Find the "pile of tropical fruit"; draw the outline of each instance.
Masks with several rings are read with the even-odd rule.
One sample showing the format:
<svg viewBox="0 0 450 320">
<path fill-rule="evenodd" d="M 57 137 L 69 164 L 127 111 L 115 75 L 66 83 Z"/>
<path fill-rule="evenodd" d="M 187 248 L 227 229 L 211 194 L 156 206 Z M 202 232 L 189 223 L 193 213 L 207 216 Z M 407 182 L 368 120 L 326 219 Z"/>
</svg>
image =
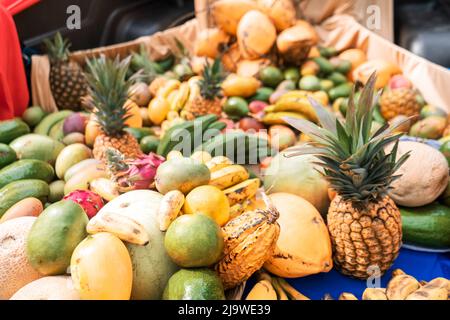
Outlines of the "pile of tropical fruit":
<svg viewBox="0 0 450 320">
<path fill-rule="evenodd" d="M 246 299 L 308 299 L 285 280 L 328 271 L 334 268 L 351 277 L 367 279 L 375 266 L 382 275 L 390 269 L 403 243 L 428 250 L 450 249 L 450 187 L 449 176 L 450 146 L 450 119 L 444 110 L 428 104 L 397 66 L 384 60 L 368 60 L 362 49 L 337 50 L 319 45 L 313 26 L 296 19 L 291 1 L 218 0 L 213 4 L 212 13 L 216 27 L 200 32 L 192 56 L 176 38 L 179 50 L 161 61 L 152 61 L 144 46 L 130 57 L 110 59 L 102 56 L 88 60 L 82 67 L 69 59 L 69 43 L 58 34 L 47 43 L 51 64 L 50 83 L 59 111 L 47 115 L 38 105 L 28 108 L 21 118 L 0 122 L 0 283 L 0 299 L 225 299 L 237 294 L 252 275 L 257 280 Z M 422 282 L 396 270 L 387 288 L 370 288 L 363 293 L 362 299 L 447 299 L 449 283 L 444 277 Z M 357 299 L 353 294 L 343 293 L 339 299 Z M 377 90 L 384 89 L 380 97 L 375 100 Z"/>
</svg>

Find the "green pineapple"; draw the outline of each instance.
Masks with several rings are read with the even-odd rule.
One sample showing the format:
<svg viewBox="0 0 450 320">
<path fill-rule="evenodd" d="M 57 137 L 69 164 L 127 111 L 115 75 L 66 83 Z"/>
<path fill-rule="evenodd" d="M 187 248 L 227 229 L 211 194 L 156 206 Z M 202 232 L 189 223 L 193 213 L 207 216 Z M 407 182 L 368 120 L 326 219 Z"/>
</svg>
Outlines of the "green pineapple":
<svg viewBox="0 0 450 320">
<path fill-rule="evenodd" d="M 81 98 L 87 94 L 88 86 L 82 69 L 76 61 L 71 61 L 69 57 L 70 52 L 69 49 L 71 45 L 68 39 L 64 39 L 58 31 L 53 40 L 47 39 L 44 40 L 48 54 L 51 66 L 50 70 L 49 79 L 51 90 L 56 104 L 59 109 L 65 109 L 78 110 L 81 106 Z"/>
<path fill-rule="evenodd" d="M 357 104 L 351 95 L 345 121 L 339 120 L 316 102 L 311 101 L 320 121 L 322 128 L 306 120 L 285 118 L 289 124 L 308 135 L 313 140 L 311 144 L 291 149 L 287 156 L 296 156 L 304 154 L 315 154 L 321 161 L 325 176 L 337 194 L 332 201 L 328 210 L 327 221 L 333 247 L 333 258 L 336 268 L 345 274 L 358 278 L 367 279 L 373 272 L 378 271 L 382 274 L 392 265 L 398 254 L 401 245 L 402 233 L 400 211 L 387 193 L 392 182 L 399 177 L 395 175 L 396 170 L 407 160 L 408 154 L 396 159 L 398 140 L 401 135 L 393 132 L 401 123 L 394 125 L 385 124 L 375 132 L 371 132 L 374 108 L 374 85 L 376 78 L 374 73 L 365 85 Z M 385 147 L 392 144 L 391 152 Z"/>
<path fill-rule="evenodd" d="M 183 116 L 187 119 L 192 119 L 207 114 L 216 114 L 220 116 L 222 111 L 221 90 L 221 86 L 224 76 L 220 59 L 216 59 L 212 65 L 207 61 L 206 61 L 201 79 L 198 80 L 198 94 L 191 99 L 191 96 L 183 110 Z"/>
<path fill-rule="evenodd" d="M 135 158 L 142 154 L 139 144 L 135 137 L 124 130 L 127 120 L 131 117 L 130 113 L 131 105 L 126 104 L 128 90 L 135 80 L 134 76 L 127 79 L 126 75 L 129 67 L 131 56 L 121 61 L 117 56 L 114 60 L 108 59 L 103 54 L 100 58 L 91 60 L 87 62 L 90 73 L 86 75 L 90 87 L 92 102 L 94 106 L 93 112 L 96 120 L 101 128 L 101 132 L 97 137 L 94 144 L 93 151 L 94 157 L 102 161 L 106 161 L 106 149 L 113 148 L 118 150 L 128 158 Z"/>
</svg>

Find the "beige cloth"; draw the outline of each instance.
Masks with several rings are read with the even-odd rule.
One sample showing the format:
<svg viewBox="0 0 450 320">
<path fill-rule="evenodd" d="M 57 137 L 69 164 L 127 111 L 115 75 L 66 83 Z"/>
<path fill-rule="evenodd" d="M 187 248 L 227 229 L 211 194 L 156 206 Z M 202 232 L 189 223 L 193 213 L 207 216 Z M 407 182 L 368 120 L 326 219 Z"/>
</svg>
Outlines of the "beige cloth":
<svg viewBox="0 0 450 320">
<path fill-rule="evenodd" d="M 369 59 L 380 58 L 394 63 L 400 67 L 404 73 L 422 93 L 429 103 L 450 111 L 450 91 L 448 87 L 450 80 L 450 71 L 415 55 L 393 44 L 387 40 L 360 25 L 353 17 L 346 15 L 333 15 L 316 27 L 323 44 L 327 46 L 334 46 L 339 50 L 353 47 L 360 48 L 367 52 Z M 146 45 L 153 59 L 163 58 L 170 50 L 177 50 L 174 39 L 175 36 L 184 43 L 187 49 L 191 52 L 197 34 L 200 29 L 200 24 L 198 20 L 191 20 L 184 25 L 125 43 L 90 50 L 74 52 L 71 57 L 79 62 L 83 63 L 85 59 L 102 53 L 112 56 L 119 54 L 123 56 L 130 54 L 133 50 L 137 51 L 141 43 Z M 33 104 L 42 106 L 49 110 L 54 109 L 54 102 L 52 98 L 48 81 L 49 60 L 41 56 L 33 56 L 32 86 L 33 90 Z M 336 14 L 338 9 L 327 9 L 332 14 Z M 310 18 L 313 20 L 328 16 L 324 15 Z M 340 10 L 345 11 L 341 5 Z M 304 0 L 303 4 L 308 3 Z"/>
</svg>

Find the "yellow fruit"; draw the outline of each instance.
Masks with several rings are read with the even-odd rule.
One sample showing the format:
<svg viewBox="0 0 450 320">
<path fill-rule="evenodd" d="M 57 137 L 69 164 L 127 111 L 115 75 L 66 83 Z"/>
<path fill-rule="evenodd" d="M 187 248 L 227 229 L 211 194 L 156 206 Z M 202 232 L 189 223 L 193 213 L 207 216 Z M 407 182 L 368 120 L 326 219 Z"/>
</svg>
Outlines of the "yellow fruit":
<svg viewBox="0 0 450 320">
<path fill-rule="evenodd" d="M 96 138 L 100 133 L 101 132 L 100 127 L 97 122 L 93 119 L 90 119 L 87 123 L 85 130 L 85 144 L 91 147 L 93 146 Z"/>
<path fill-rule="evenodd" d="M 143 120 L 141 114 L 140 108 L 139 107 L 136 103 L 131 100 L 127 100 L 124 107 L 129 108 L 128 114 L 131 116 L 126 120 L 125 124 L 126 126 L 134 128 L 141 128 L 143 125 Z"/>
<path fill-rule="evenodd" d="M 206 162 L 207 167 L 208 167 L 211 173 L 215 171 L 217 171 L 225 167 L 232 165 L 233 163 L 230 159 L 224 156 L 214 156 L 210 161 Z"/>
<path fill-rule="evenodd" d="M 183 154 L 179 151 L 175 150 L 173 150 L 169 152 L 166 157 L 166 160 L 169 160 L 177 158 L 183 158 Z"/>
<path fill-rule="evenodd" d="M 205 151 L 195 151 L 191 156 L 192 159 L 194 159 L 198 160 L 203 163 L 205 163 L 209 162 L 212 158 L 211 154 Z"/>
<path fill-rule="evenodd" d="M 259 8 L 256 2 L 252 0 L 218 0 L 210 3 L 209 4 L 212 18 L 218 27 L 222 29 L 226 32 L 232 35 L 236 35 L 237 29 L 238 24 L 244 14 L 248 11 Z"/>
<path fill-rule="evenodd" d="M 153 123 L 157 125 L 161 124 L 166 118 L 167 115 L 170 110 L 170 104 L 168 103 L 167 99 L 160 96 L 158 96 L 151 100 L 151 101 L 148 108 L 148 112 L 149 118 L 152 122 Z"/>
<path fill-rule="evenodd" d="M 262 280 L 258 282 L 257 282 L 248 294 L 246 298 L 246 300 L 277 300 L 277 294 L 272 285 L 270 281 L 266 280 Z"/>
<path fill-rule="evenodd" d="M 222 84 L 222 88 L 225 96 L 232 96 L 249 97 L 255 94 L 257 90 L 261 85 L 261 84 L 256 78 L 252 77 L 239 76 L 234 74 L 231 74 L 226 78 Z"/>
<path fill-rule="evenodd" d="M 73 253 L 71 261 L 71 274 L 74 285 L 82 300 L 128 300 L 131 294 L 133 273 L 131 260 L 127 249 L 121 240 L 115 236 L 109 233 L 100 233 L 89 236 L 78 245 Z"/>
<path fill-rule="evenodd" d="M 211 175 L 209 184 L 217 187 L 222 190 L 242 182 L 249 178 L 249 174 L 244 166 L 238 165 L 232 165 L 223 168 L 219 170 L 212 172 Z"/>
<path fill-rule="evenodd" d="M 213 219 L 222 227 L 229 219 L 229 214 L 230 206 L 227 198 L 221 190 L 213 186 L 205 185 L 196 188 L 189 192 L 186 197 L 183 209 L 186 214 L 201 213 L 208 215 Z"/>
<path fill-rule="evenodd" d="M 213 59 L 217 57 L 220 52 L 221 48 L 228 43 L 229 39 L 229 35 L 221 29 L 217 28 L 210 28 L 202 30 L 198 33 L 196 40 L 194 50 L 195 55 L 200 56 L 206 56 Z"/>
<path fill-rule="evenodd" d="M 181 83 L 179 80 L 173 79 L 169 79 L 158 88 L 156 95 L 157 96 L 165 98 L 167 98 L 171 92 L 179 88 L 179 87 Z"/>
<path fill-rule="evenodd" d="M 260 180 L 256 178 L 252 179 L 249 179 L 235 185 L 224 190 L 223 191 L 227 197 L 231 206 L 232 206 L 245 200 L 254 197 L 260 185 Z"/>
<path fill-rule="evenodd" d="M 300 197 L 292 194 L 284 193 L 274 193 L 269 196 L 280 215 L 278 222 L 280 226 L 280 234 L 277 243 L 277 247 L 274 253 L 264 265 L 265 269 L 278 276 L 290 278 L 300 277 L 321 272 L 328 272 L 332 267 L 332 256 L 331 243 L 327 228 L 320 214 L 314 206 L 307 201 Z"/>
</svg>

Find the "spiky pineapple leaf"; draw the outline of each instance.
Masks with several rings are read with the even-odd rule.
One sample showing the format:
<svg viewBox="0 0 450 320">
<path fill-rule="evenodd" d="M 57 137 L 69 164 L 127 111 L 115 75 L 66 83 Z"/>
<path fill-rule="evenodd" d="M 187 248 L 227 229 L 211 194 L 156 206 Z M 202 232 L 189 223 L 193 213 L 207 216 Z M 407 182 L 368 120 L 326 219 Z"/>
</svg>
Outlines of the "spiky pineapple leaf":
<svg viewBox="0 0 450 320">
<path fill-rule="evenodd" d="M 50 61 L 54 63 L 57 62 L 64 62 L 68 60 L 70 52 L 69 49 L 72 46 L 69 40 L 63 38 L 60 32 L 57 32 L 53 39 L 44 39 L 44 44 L 48 53 Z"/>
</svg>

